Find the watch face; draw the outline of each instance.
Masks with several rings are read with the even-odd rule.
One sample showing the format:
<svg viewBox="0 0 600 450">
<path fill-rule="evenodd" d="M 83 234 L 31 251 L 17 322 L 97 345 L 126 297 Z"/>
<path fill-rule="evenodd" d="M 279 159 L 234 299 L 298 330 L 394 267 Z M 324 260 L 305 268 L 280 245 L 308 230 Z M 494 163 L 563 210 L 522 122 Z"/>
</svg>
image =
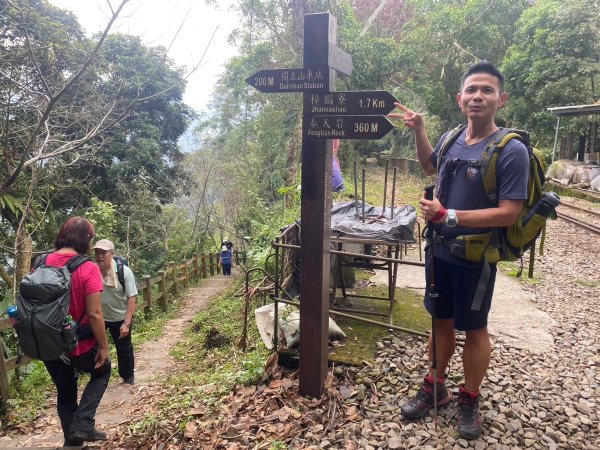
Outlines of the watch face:
<svg viewBox="0 0 600 450">
<path fill-rule="evenodd" d="M 459 223 L 458 222 L 455 211 L 453 210 L 449 210 L 448 213 L 446 221 L 446 225 L 453 227 L 457 225 Z"/>
</svg>

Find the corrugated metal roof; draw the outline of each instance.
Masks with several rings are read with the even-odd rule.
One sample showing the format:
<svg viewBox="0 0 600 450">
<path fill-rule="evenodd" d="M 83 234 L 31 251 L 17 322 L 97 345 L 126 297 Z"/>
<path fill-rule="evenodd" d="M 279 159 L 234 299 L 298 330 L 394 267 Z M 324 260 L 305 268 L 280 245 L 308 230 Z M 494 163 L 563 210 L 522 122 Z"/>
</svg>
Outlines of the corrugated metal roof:
<svg viewBox="0 0 600 450">
<path fill-rule="evenodd" d="M 595 104 L 555 107 L 547 108 L 548 111 L 555 115 L 560 116 L 588 115 L 589 114 L 600 114 L 600 102 Z"/>
</svg>

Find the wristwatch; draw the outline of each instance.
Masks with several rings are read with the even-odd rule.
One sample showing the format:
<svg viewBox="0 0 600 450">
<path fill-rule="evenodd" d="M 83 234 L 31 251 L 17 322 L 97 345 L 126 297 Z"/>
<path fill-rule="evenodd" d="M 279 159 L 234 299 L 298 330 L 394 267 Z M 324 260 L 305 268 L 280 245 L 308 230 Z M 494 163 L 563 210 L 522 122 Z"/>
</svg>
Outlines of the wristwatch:
<svg viewBox="0 0 600 450">
<path fill-rule="evenodd" d="M 445 224 L 449 227 L 455 227 L 458 223 L 458 219 L 456 213 L 454 209 L 449 209 L 448 208 L 447 213 L 445 220 Z"/>
</svg>

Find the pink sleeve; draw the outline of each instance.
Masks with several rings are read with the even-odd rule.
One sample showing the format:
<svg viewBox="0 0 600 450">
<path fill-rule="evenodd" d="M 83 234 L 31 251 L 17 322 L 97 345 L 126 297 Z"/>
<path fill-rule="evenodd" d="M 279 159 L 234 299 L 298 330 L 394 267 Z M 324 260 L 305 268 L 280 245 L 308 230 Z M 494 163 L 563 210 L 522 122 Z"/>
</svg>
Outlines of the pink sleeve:
<svg viewBox="0 0 600 450">
<path fill-rule="evenodd" d="M 103 292 L 103 281 L 101 273 L 99 267 L 94 263 L 90 261 L 85 263 L 81 267 L 81 278 L 83 287 L 84 295 L 88 295 L 97 292 Z"/>
</svg>

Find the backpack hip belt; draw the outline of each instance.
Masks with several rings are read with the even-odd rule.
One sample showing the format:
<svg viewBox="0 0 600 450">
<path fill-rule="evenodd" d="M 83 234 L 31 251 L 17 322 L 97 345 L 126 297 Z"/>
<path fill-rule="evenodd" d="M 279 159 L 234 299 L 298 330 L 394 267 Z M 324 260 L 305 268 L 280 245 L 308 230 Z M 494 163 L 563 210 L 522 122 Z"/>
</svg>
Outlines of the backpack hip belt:
<svg viewBox="0 0 600 450">
<path fill-rule="evenodd" d="M 495 263 L 500 259 L 500 251 L 498 247 L 500 243 L 498 232 L 497 230 L 482 234 L 465 235 L 454 238 L 445 237 L 434 231 L 433 234 L 433 241 L 437 244 L 449 249 L 452 255 L 474 262 L 482 264 L 481 271 L 471 305 L 471 309 L 475 311 L 480 311 L 481 307 L 488 284 L 491 273 L 491 269 L 490 264 Z"/>
</svg>

